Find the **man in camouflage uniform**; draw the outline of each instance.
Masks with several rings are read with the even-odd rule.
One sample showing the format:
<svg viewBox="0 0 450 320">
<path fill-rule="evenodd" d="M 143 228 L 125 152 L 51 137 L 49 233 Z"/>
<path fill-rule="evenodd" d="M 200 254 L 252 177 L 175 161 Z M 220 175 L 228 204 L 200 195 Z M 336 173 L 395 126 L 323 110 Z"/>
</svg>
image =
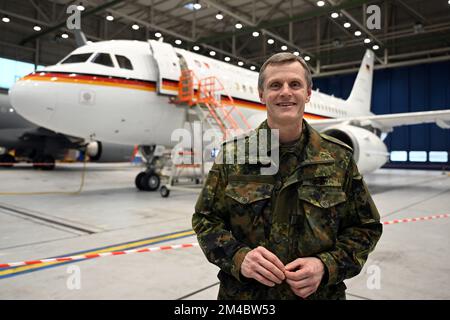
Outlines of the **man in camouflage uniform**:
<svg viewBox="0 0 450 320">
<path fill-rule="evenodd" d="M 303 118 L 304 106 L 310 99 L 312 83 L 309 70 L 303 59 L 289 53 L 280 53 L 271 57 L 261 68 L 258 85 L 261 100 L 267 107 L 267 119 L 253 132 L 239 139 L 224 143 L 218 157 L 221 161 L 214 163 L 196 204 L 192 222 L 200 245 L 208 260 L 221 268 L 218 276 L 220 280 L 219 299 L 345 299 L 345 285 L 343 281 L 358 274 L 380 237 L 382 230 L 378 212 L 353 159 L 351 148 L 338 140 L 318 133 Z M 279 144 L 268 144 L 269 156 L 276 148 L 280 157 L 269 164 L 277 167 L 276 173 L 269 175 L 260 174 L 267 165 L 260 156 L 256 162 L 246 153 L 252 140 L 263 130 L 277 132 Z M 245 162 L 238 161 L 237 156 L 244 146 Z M 230 154 L 234 162 L 225 161 Z"/>
</svg>

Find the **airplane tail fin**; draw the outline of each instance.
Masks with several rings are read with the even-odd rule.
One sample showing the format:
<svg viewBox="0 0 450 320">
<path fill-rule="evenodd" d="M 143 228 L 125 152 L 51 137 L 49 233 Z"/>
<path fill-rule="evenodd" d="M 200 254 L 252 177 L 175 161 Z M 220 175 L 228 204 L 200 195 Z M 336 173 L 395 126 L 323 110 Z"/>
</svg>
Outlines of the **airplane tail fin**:
<svg viewBox="0 0 450 320">
<path fill-rule="evenodd" d="M 359 111 L 363 111 L 369 114 L 371 103 L 372 83 L 373 79 L 374 57 L 374 52 L 368 49 L 366 51 L 350 95 L 347 101 L 351 104 L 356 106 Z"/>
</svg>

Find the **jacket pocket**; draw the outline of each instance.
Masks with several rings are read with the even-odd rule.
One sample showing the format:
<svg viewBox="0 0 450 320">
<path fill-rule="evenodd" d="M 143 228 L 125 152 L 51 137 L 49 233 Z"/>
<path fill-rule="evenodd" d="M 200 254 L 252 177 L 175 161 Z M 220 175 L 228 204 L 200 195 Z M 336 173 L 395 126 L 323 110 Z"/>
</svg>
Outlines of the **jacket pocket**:
<svg viewBox="0 0 450 320">
<path fill-rule="evenodd" d="M 234 236 L 238 239 L 252 246 L 256 246 L 264 243 L 265 238 L 264 227 L 267 223 L 264 219 L 263 210 L 267 210 L 270 203 L 274 186 L 273 184 L 257 182 L 230 181 L 225 190 L 226 199 L 229 210 L 230 226 Z"/>
<path fill-rule="evenodd" d="M 303 233 L 299 238 L 298 244 L 300 253 L 307 256 L 328 250 L 334 247 L 337 239 L 337 232 L 339 225 L 339 219 L 336 207 L 347 200 L 346 194 L 342 191 L 341 187 L 324 185 L 320 186 L 301 185 L 297 190 L 298 194 L 300 210 L 302 210 L 305 218 L 303 225 Z"/>
</svg>

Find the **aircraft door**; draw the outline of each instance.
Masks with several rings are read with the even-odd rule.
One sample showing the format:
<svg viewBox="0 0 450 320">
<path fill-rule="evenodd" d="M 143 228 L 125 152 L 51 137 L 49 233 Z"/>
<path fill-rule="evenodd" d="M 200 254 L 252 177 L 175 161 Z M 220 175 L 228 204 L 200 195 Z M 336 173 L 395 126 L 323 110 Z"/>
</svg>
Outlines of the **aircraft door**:
<svg viewBox="0 0 450 320">
<path fill-rule="evenodd" d="M 179 60 L 176 53 L 174 49 L 170 44 L 153 40 L 148 40 L 153 56 L 158 66 L 158 76 L 157 89 L 160 94 L 173 95 L 178 95 L 178 84 L 181 73 L 180 69 Z"/>
</svg>

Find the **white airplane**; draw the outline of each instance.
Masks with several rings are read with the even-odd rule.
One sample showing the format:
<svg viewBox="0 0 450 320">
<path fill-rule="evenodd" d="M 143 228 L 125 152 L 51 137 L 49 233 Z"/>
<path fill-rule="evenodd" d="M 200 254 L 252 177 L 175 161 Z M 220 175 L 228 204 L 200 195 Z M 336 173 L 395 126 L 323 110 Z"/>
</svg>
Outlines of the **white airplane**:
<svg viewBox="0 0 450 320">
<path fill-rule="evenodd" d="M 175 129 L 183 127 L 188 115 L 188 105 L 174 103 L 178 94 L 181 70 L 191 69 L 200 80 L 213 75 L 225 86 L 219 94 L 223 104 L 229 104 L 231 100 L 254 128 L 266 117 L 265 106 L 259 102 L 257 87 L 258 73 L 185 50 L 174 47 L 167 43 L 151 40 L 147 42 L 124 40 L 112 40 L 102 42 L 90 43 L 78 48 L 58 63 L 24 77 L 17 82 L 9 92 L 13 107 L 26 119 L 54 131 L 87 139 L 127 144 L 140 145 L 141 151 L 147 160 L 147 169 L 136 177 L 136 186 L 142 190 L 157 190 L 160 181 L 154 170 L 154 151 L 156 145 L 173 146 L 177 143 L 171 140 L 171 134 Z M 354 156 L 361 173 L 367 173 L 379 168 L 388 161 L 388 152 L 383 140 L 393 127 L 398 126 L 434 122 L 442 128 L 450 128 L 450 110 L 376 115 L 370 112 L 374 57 L 374 53 L 367 49 L 349 98 L 344 100 L 313 90 L 311 101 L 306 105 L 304 116 L 313 127 L 346 143 L 354 149 Z"/>
</svg>

